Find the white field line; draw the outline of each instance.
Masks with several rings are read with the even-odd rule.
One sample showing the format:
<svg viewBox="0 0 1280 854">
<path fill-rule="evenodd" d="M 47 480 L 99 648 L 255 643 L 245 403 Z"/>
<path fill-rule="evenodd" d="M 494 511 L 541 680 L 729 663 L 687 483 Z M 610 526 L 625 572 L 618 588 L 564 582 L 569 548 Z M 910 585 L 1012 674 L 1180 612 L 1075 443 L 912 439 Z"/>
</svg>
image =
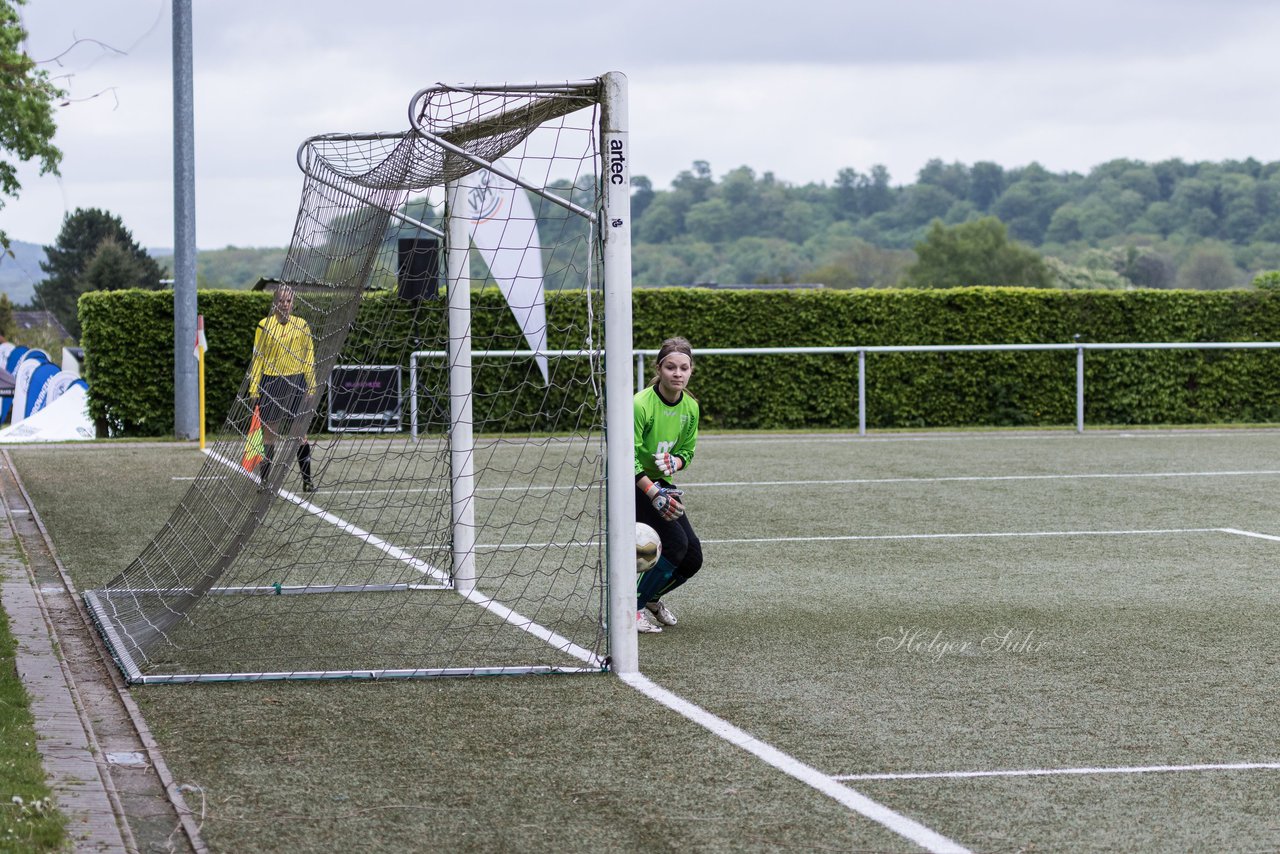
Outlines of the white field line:
<svg viewBox="0 0 1280 854">
<path fill-rule="evenodd" d="M 1280 470 L 1243 470 L 1237 471 L 1115 473 L 1093 473 L 1063 474 L 917 477 L 841 479 L 737 482 L 682 482 L 681 487 L 696 488 L 763 486 L 810 486 L 921 483 L 1033 481 L 1100 479 L 1199 478 L 1257 476 L 1271 476 L 1280 475 Z"/>
<path fill-rule="evenodd" d="M 968 849 L 909 818 L 893 811 L 750 735 L 744 731 L 653 683 L 641 674 L 619 674 L 620 680 L 724 739 L 744 749 L 776 768 L 929 851 L 944 854 L 967 854 Z M 589 664 L 599 663 L 595 655 L 490 598 L 473 591 L 463 596 L 501 618 Z M 444 576 L 439 570 L 364 530 L 285 490 L 279 490 L 280 496 L 327 522 L 423 572 Z M 234 469 L 236 463 L 210 453 L 213 458 Z"/>
<path fill-rule="evenodd" d="M 602 489 L 600 482 L 587 485 L 562 485 L 558 486 L 546 485 L 521 485 L 498 487 L 479 487 L 473 490 L 477 493 L 499 493 L 511 491 L 534 493 L 555 493 L 593 491 Z M 440 486 L 436 487 L 411 487 L 376 489 L 318 488 L 314 494 L 324 494 L 337 496 L 348 495 L 399 494 L 443 493 L 448 491 L 450 487 Z"/>
<path fill-rule="evenodd" d="M 646 696 L 706 729 L 718 737 L 748 752 L 791 777 L 830 797 L 843 805 L 931 852 L 965 852 L 969 851 L 954 841 L 840 783 L 833 778 L 758 739 L 736 726 L 659 686 L 641 674 L 619 674 L 620 679 Z"/>
<path fill-rule="evenodd" d="M 654 683 L 646 677 L 638 674 L 618 674 L 622 681 L 645 695 L 790 776 L 929 851 L 967 854 L 968 850 L 956 842 L 842 784 L 842 780 L 911 778 L 917 776 L 1005 776 L 1034 774 L 1069 773 L 1073 771 L 1009 772 L 957 772 L 932 775 L 869 775 L 829 776 L 802 762 Z M 1227 532 L 1280 540 L 1264 535 L 1219 528 L 1108 531 L 1014 532 L 964 534 L 927 534 L 791 538 L 765 540 L 719 540 L 707 542 L 744 542 L 879 539 L 915 539 L 977 537 L 1138 535 L 1147 534 Z M 466 598 L 505 620 L 588 663 L 596 663 L 595 655 L 487 597 L 472 591 Z M 393 546 L 289 492 L 280 490 L 281 496 L 326 521 L 422 571 L 440 572 L 401 548 Z M 1171 766 L 1146 770 L 1196 770 L 1204 766 Z M 1075 773 L 1109 773 L 1104 769 L 1075 769 Z M 236 464 L 220 457 L 214 458 L 233 468 Z M 1241 764 L 1238 768 L 1270 766 Z M 477 548 L 503 548 L 477 544 Z"/>
<path fill-rule="evenodd" d="M 1271 476 L 1280 475 L 1280 470 L 1227 470 L 1222 471 L 1049 474 L 944 476 L 932 477 L 862 478 L 809 480 L 747 481 L 681 481 L 681 486 L 692 489 L 794 486 L 808 487 L 862 485 L 997 482 L 1112 479 L 1207 478 Z M 579 486 L 523 485 L 476 488 L 476 493 L 499 493 L 511 491 L 544 492 L 582 491 L 602 488 L 598 483 Z M 343 495 L 442 492 L 448 487 L 408 487 L 395 489 L 318 489 L 317 494 Z M 173 478 L 191 480 L 195 478 Z"/>
<path fill-rule="evenodd" d="M 1138 536 L 1221 532 L 1227 529 L 1215 528 L 1171 528 L 1167 529 L 1096 530 L 949 533 L 919 534 L 853 535 L 844 535 L 768 538 L 703 539 L 703 543 L 722 544 L 766 543 L 777 542 L 821 542 L 895 540 L 928 540 L 1039 537 Z"/>
<path fill-rule="evenodd" d="M 1272 541 L 1280 542 L 1280 536 L 1273 535 L 1230 528 L 1221 528 L 1220 531 L 1225 533 L 1242 536 Z"/>
<path fill-rule="evenodd" d="M 903 773 L 858 774 L 834 775 L 832 779 L 839 781 L 873 781 L 935 779 L 965 779 L 995 777 L 1018 777 L 1072 775 L 1134 774 L 1155 773 L 1255 770 L 1280 770 L 1280 762 L 1258 762 L 1253 763 L 1197 764 L 1154 766 L 1109 767 L 1090 767 L 1051 769 L 1036 769 Z"/>
<path fill-rule="evenodd" d="M 703 543 L 720 544 L 849 541 L 1007 538 L 1029 537 L 1104 536 L 1131 536 L 1210 533 L 1228 533 L 1280 541 L 1280 537 L 1225 528 L 1171 528 L 1163 529 L 1089 530 L 1006 532 L 973 532 L 924 534 L 836 535 L 797 537 L 702 539 Z M 476 550 L 509 551 L 532 548 L 599 547 L 603 542 L 593 540 L 561 543 L 477 544 Z M 432 550 L 434 545 L 407 547 L 407 551 Z"/>
<path fill-rule="evenodd" d="M 446 583 L 451 582 L 447 574 L 438 568 L 415 557 L 406 551 L 290 492 L 282 489 L 277 491 L 278 495 L 344 532 L 404 563 L 416 570 Z M 504 621 L 546 642 L 555 648 L 594 666 L 601 662 L 596 654 L 528 618 L 497 601 L 474 590 L 459 593 L 466 600 L 488 611 Z M 237 471 L 244 471 L 237 463 L 206 450 L 212 458 Z"/>
<path fill-rule="evenodd" d="M 930 851 L 949 854 L 967 854 L 968 849 L 916 822 L 891 810 L 763 742 L 695 705 L 658 686 L 640 674 L 619 674 L 620 679 L 637 690 L 761 759 L 765 762 Z M 598 660 L 592 652 L 531 621 L 492 599 L 474 591 L 463 596 L 501 618 L 590 664 L 597 664 Z M 285 490 L 279 490 L 280 496 L 327 522 L 421 571 L 437 574 L 439 570 L 415 558 L 407 552 Z M 208 452 L 215 459 L 235 469 L 236 463 Z"/>
</svg>

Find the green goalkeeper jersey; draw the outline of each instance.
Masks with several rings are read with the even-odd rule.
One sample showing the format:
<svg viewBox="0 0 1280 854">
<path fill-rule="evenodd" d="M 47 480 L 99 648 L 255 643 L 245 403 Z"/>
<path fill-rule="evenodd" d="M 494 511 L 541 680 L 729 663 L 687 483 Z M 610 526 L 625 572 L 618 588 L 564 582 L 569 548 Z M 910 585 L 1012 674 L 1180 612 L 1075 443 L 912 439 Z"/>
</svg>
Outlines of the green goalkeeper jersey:
<svg viewBox="0 0 1280 854">
<path fill-rule="evenodd" d="M 699 418 L 699 404 L 686 390 L 675 404 L 669 404 L 659 395 L 655 386 L 651 385 L 634 395 L 634 432 L 635 476 L 646 475 L 654 481 L 665 480 L 665 476 L 655 465 L 654 454 L 667 453 L 681 457 L 686 468 L 692 461 L 696 447 Z"/>
</svg>

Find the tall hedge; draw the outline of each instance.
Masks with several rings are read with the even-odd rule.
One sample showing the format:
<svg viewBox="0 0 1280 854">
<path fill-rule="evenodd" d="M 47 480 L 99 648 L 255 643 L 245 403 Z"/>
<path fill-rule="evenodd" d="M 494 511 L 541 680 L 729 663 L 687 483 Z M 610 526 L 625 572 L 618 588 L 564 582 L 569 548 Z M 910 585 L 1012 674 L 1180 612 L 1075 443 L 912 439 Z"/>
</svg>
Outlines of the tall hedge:
<svg viewBox="0 0 1280 854">
<path fill-rule="evenodd" d="M 684 335 L 697 347 L 870 346 L 1071 342 L 1280 341 L 1280 294 L 1261 290 L 1206 292 L 1144 290 L 1117 292 L 997 288 L 831 291 L 723 291 L 686 288 L 637 290 L 634 296 L 634 345 L 654 349 L 667 335 Z M 1074 423 L 1075 412 L 1074 351 L 1046 352 L 867 355 L 867 421 L 872 428 L 978 425 L 1058 425 Z M 1086 357 L 1086 419 L 1093 424 L 1152 424 L 1280 421 L 1280 351 L 1089 351 Z M 79 301 L 92 415 L 109 423 L 113 435 L 167 435 L 173 431 L 172 293 L 118 290 L 85 294 Z M 701 402 L 706 425 L 715 428 L 853 427 L 857 422 L 857 365 L 855 356 L 698 357 L 691 389 Z M 268 294 L 238 291 L 201 291 L 198 296 L 210 344 L 206 380 L 210 427 L 220 424 L 245 376 L 256 322 L 270 310 Z M 593 400 L 568 400 L 590 387 L 558 382 L 570 390 L 513 389 L 486 399 L 537 428 L 539 408 L 599 404 Z M 495 349 L 520 349 L 519 333 L 494 288 L 474 295 L 476 312 L 475 344 L 502 339 Z M 551 330 L 575 328 L 587 309 L 580 294 L 548 293 L 548 317 Z M 430 339 L 443 329 L 443 307 L 424 324 L 392 333 L 376 358 L 399 360 L 405 336 Z M 382 325 L 364 318 L 389 311 L 394 294 L 367 296 L 349 349 L 364 349 L 363 330 Z M 476 375 L 480 387 L 509 373 L 480 364 Z M 551 340 L 550 347 L 575 346 L 572 342 Z"/>
</svg>

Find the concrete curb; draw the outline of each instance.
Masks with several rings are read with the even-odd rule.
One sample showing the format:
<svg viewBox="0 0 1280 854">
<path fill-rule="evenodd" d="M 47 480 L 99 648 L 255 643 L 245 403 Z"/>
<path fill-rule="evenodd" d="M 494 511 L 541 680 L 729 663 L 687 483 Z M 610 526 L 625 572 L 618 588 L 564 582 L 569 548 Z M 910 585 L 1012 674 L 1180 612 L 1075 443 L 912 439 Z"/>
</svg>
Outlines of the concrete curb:
<svg viewBox="0 0 1280 854">
<path fill-rule="evenodd" d="M 196 819 L 186 805 L 117 670 L 109 662 L 84 617 L 79 598 L 61 566 L 7 453 L 0 451 L 0 496 L 5 510 L 0 527 L 0 597 L 19 643 L 18 670 L 31 697 L 38 744 L 58 807 L 69 817 L 69 831 L 77 852 L 140 852 L 145 851 L 206 852 Z"/>
</svg>

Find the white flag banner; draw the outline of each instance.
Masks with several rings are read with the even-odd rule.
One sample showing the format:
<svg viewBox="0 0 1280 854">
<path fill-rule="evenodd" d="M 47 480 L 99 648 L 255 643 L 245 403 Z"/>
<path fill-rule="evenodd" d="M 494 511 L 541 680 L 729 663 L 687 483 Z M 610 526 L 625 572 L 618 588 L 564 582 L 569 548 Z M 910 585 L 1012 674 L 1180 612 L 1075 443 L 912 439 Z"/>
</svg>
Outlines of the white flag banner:
<svg viewBox="0 0 1280 854">
<path fill-rule="evenodd" d="M 197 315 L 197 332 L 193 352 L 194 357 L 198 360 L 208 349 L 207 339 L 205 333 L 203 315 Z"/>
<path fill-rule="evenodd" d="M 546 384 L 548 380 L 547 358 L 544 354 L 547 346 L 547 332 L 543 283 L 544 269 L 534 213 L 526 192 L 509 180 L 487 170 L 480 170 L 461 181 L 466 193 L 472 240 L 505 298 L 524 335 L 530 349 L 538 353 L 535 360 Z"/>
</svg>

